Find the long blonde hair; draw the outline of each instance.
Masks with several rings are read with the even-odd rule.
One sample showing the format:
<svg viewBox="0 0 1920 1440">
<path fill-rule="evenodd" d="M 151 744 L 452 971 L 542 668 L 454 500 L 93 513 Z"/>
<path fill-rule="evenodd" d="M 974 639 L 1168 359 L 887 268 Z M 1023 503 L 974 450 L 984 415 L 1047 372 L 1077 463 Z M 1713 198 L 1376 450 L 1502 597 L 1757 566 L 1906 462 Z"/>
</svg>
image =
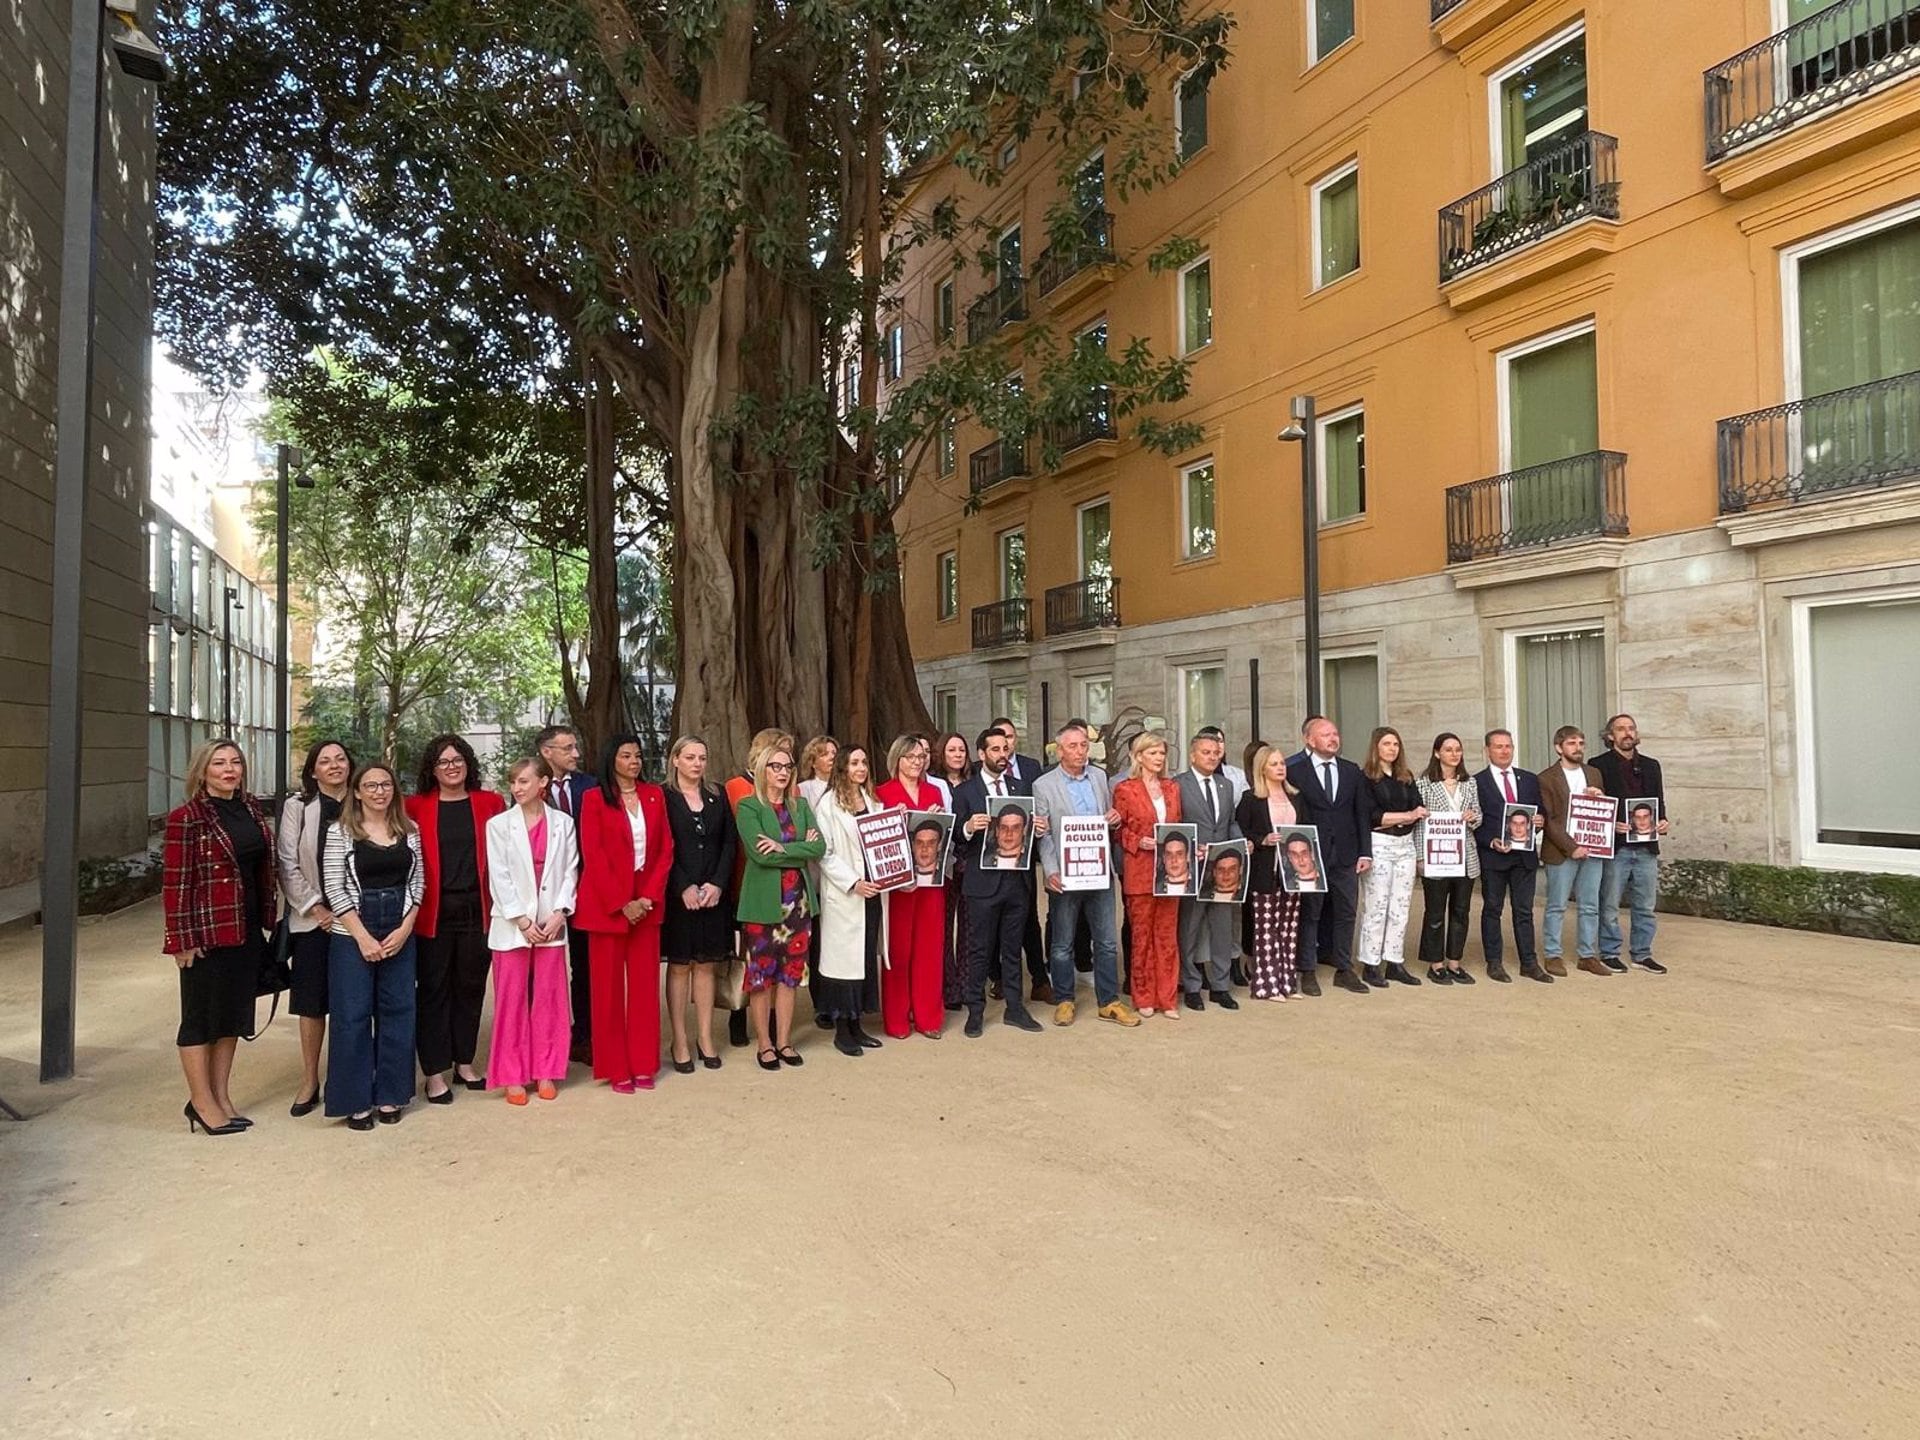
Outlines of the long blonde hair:
<svg viewBox="0 0 1920 1440">
<path fill-rule="evenodd" d="M 339 823 L 350 840 L 368 840 L 364 813 L 360 801 L 360 786 L 365 777 L 376 771 L 386 774 L 393 785 L 387 815 L 388 825 L 397 839 L 405 839 L 415 828 L 404 804 L 396 772 L 383 761 L 371 761 L 362 765 L 353 777 L 343 802 Z"/>
<path fill-rule="evenodd" d="M 216 738 L 203 743 L 192 753 L 185 775 L 185 786 L 188 800 L 201 799 L 206 793 L 206 773 L 214 756 L 222 750 L 231 749 L 241 758 L 242 774 L 236 794 L 246 794 L 248 768 L 244 751 L 237 742 L 226 738 Z"/>
<path fill-rule="evenodd" d="M 1258 798 L 1270 798 L 1271 789 L 1266 778 L 1266 767 L 1270 758 L 1276 751 L 1276 747 L 1266 744 L 1259 744 L 1251 757 L 1247 778 L 1253 793 Z M 1286 778 L 1283 771 L 1281 782 L 1283 793 L 1289 797 L 1297 795 L 1298 791 Z"/>
<path fill-rule="evenodd" d="M 792 759 L 792 748 L 790 744 L 773 744 L 762 752 L 754 762 L 753 771 L 754 795 L 771 810 L 778 804 L 786 804 L 790 808 L 795 797 L 798 793 L 798 778 L 794 769 L 789 769 L 786 789 L 782 799 L 778 802 L 769 795 L 767 785 L 769 772 L 767 765 L 774 755 L 785 753 L 791 765 Z"/>
<path fill-rule="evenodd" d="M 689 746 L 698 745 L 705 749 L 709 748 L 701 736 L 690 734 L 685 734 L 676 738 L 670 746 L 667 759 L 666 788 L 678 791 L 682 781 L 675 765 L 679 757 Z M 703 780 L 698 787 L 703 797 L 711 798 L 718 794 L 718 788 L 709 780 Z"/>
<path fill-rule="evenodd" d="M 856 743 L 849 743 L 838 748 L 828 784 L 830 791 L 843 810 L 850 814 L 866 809 L 874 802 L 872 758 L 866 747 Z M 849 758 L 855 752 L 867 757 L 869 773 L 867 784 L 861 787 L 854 783 L 849 772 Z"/>
</svg>

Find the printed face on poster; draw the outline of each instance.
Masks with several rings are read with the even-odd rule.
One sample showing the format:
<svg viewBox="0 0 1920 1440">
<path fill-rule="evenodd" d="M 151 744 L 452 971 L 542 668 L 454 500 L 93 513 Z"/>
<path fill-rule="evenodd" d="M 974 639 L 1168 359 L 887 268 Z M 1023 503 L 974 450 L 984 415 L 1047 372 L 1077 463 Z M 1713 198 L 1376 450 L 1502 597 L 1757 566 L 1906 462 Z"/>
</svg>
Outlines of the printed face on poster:
<svg viewBox="0 0 1920 1440">
<path fill-rule="evenodd" d="M 1589 858 L 1608 859 L 1614 855 L 1615 829 L 1618 813 L 1616 801 L 1610 796 L 1572 795 L 1569 800 L 1568 833 L 1578 847 L 1585 847 Z"/>
<path fill-rule="evenodd" d="M 1503 821 L 1503 839 L 1505 848 L 1512 853 L 1535 850 L 1538 825 L 1537 807 L 1514 804 L 1504 806 Z"/>
<path fill-rule="evenodd" d="M 1422 857 L 1424 872 L 1430 878 L 1458 878 L 1467 876 L 1466 847 L 1469 842 L 1465 815 L 1458 813 L 1430 813 L 1424 823 L 1423 853 Z"/>
<path fill-rule="evenodd" d="M 884 891 L 914 885 L 913 859 L 908 837 L 907 812 L 900 807 L 894 808 L 861 814 L 854 817 L 861 846 L 866 878 Z"/>
<path fill-rule="evenodd" d="M 982 836 L 980 863 L 982 869 L 1024 870 L 1031 868 L 1033 799 L 1023 796 L 991 797 L 987 813 L 988 825 Z"/>
<path fill-rule="evenodd" d="M 1650 798 L 1635 798 L 1620 800 L 1620 822 L 1627 826 L 1622 840 L 1627 844 L 1645 844 L 1657 842 L 1660 837 L 1657 829 L 1661 816 L 1661 801 Z"/>
<path fill-rule="evenodd" d="M 1316 827 L 1294 826 L 1281 832 L 1279 846 L 1280 853 L 1278 871 L 1283 891 L 1290 894 L 1321 893 L 1327 889 Z"/>
<path fill-rule="evenodd" d="M 944 884 L 947 872 L 954 816 L 946 812 L 925 812 L 911 814 L 908 827 L 909 841 L 913 859 L 914 884 L 922 888 L 937 888 Z"/>
<path fill-rule="evenodd" d="M 1245 839 L 1213 843 L 1208 847 L 1199 899 L 1207 902 L 1238 905 L 1246 899 L 1250 877 L 1249 847 Z"/>
<path fill-rule="evenodd" d="M 1111 832 L 1103 816 L 1075 816 L 1057 817 L 1056 822 L 1060 851 L 1060 876 L 1063 889 L 1069 891 L 1096 891 L 1110 888 L 1112 873 L 1112 849 Z"/>
<path fill-rule="evenodd" d="M 1191 896 L 1196 893 L 1198 884 L 1198 867 L 1195 862 L 1197 850 L 1197 833 L 1195 825 L 1180 823 L 1162 823 L 1155 826 L 1155 861 L 1153 894 L 1160 897 Z"/>
</svg>

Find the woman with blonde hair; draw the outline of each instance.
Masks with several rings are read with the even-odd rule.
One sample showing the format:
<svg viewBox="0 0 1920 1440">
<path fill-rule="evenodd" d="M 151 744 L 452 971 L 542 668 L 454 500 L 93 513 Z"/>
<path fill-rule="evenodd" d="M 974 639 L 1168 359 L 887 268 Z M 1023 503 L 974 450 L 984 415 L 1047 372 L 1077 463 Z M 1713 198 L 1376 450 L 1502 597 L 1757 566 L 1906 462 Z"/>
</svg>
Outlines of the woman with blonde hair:
<svg viewBox="0 0 1920 1440">
<path fill-rule="evenodd" d="M 916 884 L 895 890 L 887 899 L 887 963 L 882 979 L 882 1012 L 887 1036 L 903 1040 L 916 1030 L 926 1038 L 939 1038 L 943 1027 L 945 960 L 950 885 L 943 874 L 935 885 Z M 909 826 L 928 825 L 914 816 L 951 809 L 951 798 L 928 773 L 931 749 L 925 735 L 908 734 L 898 737 L 889 748 L 887 760 L 888 779 L 877 788 L 877 801 L 884 807 L 898 807 L 909 812 Z"/>
<path fill-rule="evenodd" d="M 834 766 L 840 747 L 835 737 L 824 733 L 812 736 L 801 750 L 796 772 L 796 791 L 812 805 L 816 805 L 830 784 Z"/>
<path fill-rule="evenodd" d="M 755 774 L 764 755 L 775 746 L 783 746 L 792 754 L 796 743 L 795 736 L 777 727 L 766 727 L 756 732 L 750 740 L 742 770 L 727 780 L 724 789 L 730 813 L 734 820 L 736 841 L 732 894 L 737 898 L 746 868 L 745 852 L 738 842 L 738 811 L 741 801 L 753 794 Z M 729 1023 L 729 1043 L 737 1048 L 748 1044 L 748 1015 L 744 994 L 736 992 L 725 997 L 730 1008 Z M 744 961 L 744 949 L 735 923 L 735 951 Z"/>
<path fill-rule="evenodd" d="M 1363 770 L 1372 814 L 1372 866 L 1361 879 L 1363 907 L 1359 957 L 1366 984 L 1384 989 L 1391 981 L 1414 987 L 1422 983 L 1405 968 L 1404 945 L 1417 859 L 1415 831 L 1429 813 L 1404 754 L 1403 740 L 1395 729 L 1383 726 L 1373 730 Z"/>
<path fill-rule="evenodd" d="M 508 771 L 512 807 L 487 821 L 485 834 L 491 907 L 488 939 L 493 958 L 494 1012 L 488 1067 L 489 1084 L 504 1088 L 510 1105 L 527 1105 L 527 1085 L 534 1082 L 541 1100 L 553 1100 L 568 1066 L 570 1046 L 568 920 L 575 906 L 579 860 L 573 822 L 565 811 L 546 803 L 551 773 L 543 760 L 525 756 L 513 762 Z"/>
<path fill-rule="evenodd" d="M 186 773 L 186 801 L 167 816 L 163 857 L 165 929 L 163 947 L 179 971 L 180 1017 L 176 1043 L 190 1096 L 183 1111 L 190 1129 L 213 1135 L 237 1134 L 253 1123 L 235 1109 L 229 1092 L 230 1074 L 239 1038 L 253 1032 L 257 984 L 267 928 L 274 920 L 276 903 L 274 850 L 267 815 L 246 789 L 247 768 L 244 754 L 234 741 L 219 738 L 197 748 Z"/>
<path fill-rule="evenodd" d="M 817 913 L 807 866 L 823 857 L 825 846 L 810 806 L 795 790 L 793 753 L 789 745 L 777 744 L 763 753 L 754 773 L 754 792 L 738 802 L 736 820 L 745 867 L 736 908 L 746 957 L 743 985 L 755 1034 L 757 1064 L 766 1071 L 804 1063 L 791 1041 L 795 992 L 806 975 L 806 959 Z"/>
<path fill-rule="evenodd" d="M 1112 789 L 1112 804 L 1122 817 L 1118 832 L 1122 846 L 1122 891 L 1133 940 L 1131 987 L 1135 1011 L 1148 1018 L 1160 1011 L 1170 1018 L 1179 1018 L 1180 960 L 1178 941 L 1179 897 L 1153 895 L 1156 825 L 1178 823 L 1182 818 L 1179 788 L 1167 774 L 1168 741 L 1157 731 L 1142 731 L 1130 745 L 1131 774 Z"/>
<path fill-rule="evenodd" d="M 885 941 L 886 915 L 880 889 L 867 876 L 856 817 L 882 807 L 870 787 L 870 765 L 865 747 L 851 743 L 838 750 L 828 786 L 815 805 L 815 819 L 825 848 L 819 866 L 820 915 L 818 925 L 819 977 L 812 992 L 817 1013 L 834 1024 L 836 1050 L 854 1058 L 882 1043 L 865 1032 L 860 1021 L 865 1011 L 880 1009 L 879 958 Z"/>
<path fill-rule="evenodd" d="M 397 1124 L 412 1092 L 416 1015 L 416 959 L 413 928 L 426 888 L 419 836 L 402 803 L 395 771 L 382 762 L 370 762 L 356 772 L 337 823 L 328 831 L 322 857 L 323 892 L 335 919 L 329 958 L 330 1029 L 324 1112 L 330 1117 L 347 1117 L 350 1130 L 371 1130 L 376 1108 L 380 1123 Z"/>
<path fill-rule="evenodd" d="M 1257 1000 L 1285 1001 L 1298 991 L 1297 960 L 1300 896 L 1284 891 L 1277 864 L 1282 836 L 1298 823 L 1294 789 L 1286 779 L 1286 752 L 1262 743 L 1249 758 L 1249 789 L 1236 804 L 1235 820 L 1251 851 L 1250 900 L 1254 920 L 1249 965 L 1250 993 Z"/>
<path fill-rule="evenodd" d="M 661 950 L 668 967 L 667 989 L 672 1061 L 676 1073 L 693 1073 L 696 1048 L 700 1065 L 715 1070 L 723 1063 L 713 1046 L 712 1029 L 718 967 L 726 965 L 733 948 L 733 915 L 726 901 L 733 882 L 737 844 L 731 812 L 721 792 L 707 781 L 708 749 L 701 737 L 687 735 L 676 738 L 669 750 L 665 796 L 668 822 L 674 839 L 673 861 L 668 880 Z M 686 1014 L 690 996 L 694 1007 L 697 1033 L 690 1047 Z"/>
</svg>

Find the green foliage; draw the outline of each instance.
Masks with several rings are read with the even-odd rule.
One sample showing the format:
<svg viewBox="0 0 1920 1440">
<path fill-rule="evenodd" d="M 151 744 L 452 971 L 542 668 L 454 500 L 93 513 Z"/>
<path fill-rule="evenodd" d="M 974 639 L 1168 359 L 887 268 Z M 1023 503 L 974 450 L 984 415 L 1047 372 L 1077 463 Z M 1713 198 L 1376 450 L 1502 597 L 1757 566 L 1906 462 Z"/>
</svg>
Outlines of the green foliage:
<svg viewBox="0 0 1920 1440">
<path fill-rule="evenodd" d="M 1680 860 L 1663 863 L 1659 899 L 1662 910 L 1741 922 L 1920 944 L 1920 877 L 1825 870 L 1706 860 Z"/>
</svg>

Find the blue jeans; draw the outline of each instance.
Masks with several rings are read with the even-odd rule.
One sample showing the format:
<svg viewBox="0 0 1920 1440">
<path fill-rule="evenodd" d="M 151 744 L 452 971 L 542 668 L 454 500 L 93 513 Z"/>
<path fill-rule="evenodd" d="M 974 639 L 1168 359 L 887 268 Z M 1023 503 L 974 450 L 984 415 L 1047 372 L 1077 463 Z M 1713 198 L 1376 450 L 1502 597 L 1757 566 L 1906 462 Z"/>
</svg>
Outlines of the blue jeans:
<svg viewBox="0 0 1920 1440">
<path fill-rule="evenodd" d="M 1085 915 L 1090 932 L 1097 1006 L 1104 1007 L 1119 1000 L 1118 946 L 1114 890 L 1110 887 L 1106 890 L 1049 892 L 1050 949 L 1049 954 L 1050 982 L 1057 1003 L 1071 1001 L 1076 983 L 1073 947 L 1078 918 Z"/>
<path fill-rule="evenodd" d="M 352 1116 L 379 1106 L 403 1107 L 411 1099 L 414 1071 L 416 960 L 412 937 L 393 957 L 372 964 L 364 959 L 344 925 L 337 924 L 330 939 L 328 980 L 331 1014 L 324 1112 L 330 1117 Z M 383 938 L 397 928 L 405 914 L 407 895 L 403 888 L 364 890 L 357 913 L 364 928 L 376 938 Z"/>
<path fill-rule="evenodd" d="M 1631 905 L 1630 957 L 1636 961 L 1652 957 L 1656 924 L 1655 905 L 1658 882 L 1659 857 L 1641 846 L 1621 845 L 1615 859 L 1605 862 L 1599 928 L 1601 957 L 1618 958 L 1621 949 L 1620 908 L 1624 900 Z"/>
<path fill-rule="evenodd" d="M 1597 956 L 1599 905 L 1604 861 L 1594 858 L 1579 860 L 1565 859 L 1560 864 L 1546 867 L 1547 878 L 1543 943 L 1543 953 L 1546 958 L 1559 958 L 1562 951 L 1563 916 L 1570 897 L 1577 905 L 1576 954 L 1582 958 Z"/>
</svg>

